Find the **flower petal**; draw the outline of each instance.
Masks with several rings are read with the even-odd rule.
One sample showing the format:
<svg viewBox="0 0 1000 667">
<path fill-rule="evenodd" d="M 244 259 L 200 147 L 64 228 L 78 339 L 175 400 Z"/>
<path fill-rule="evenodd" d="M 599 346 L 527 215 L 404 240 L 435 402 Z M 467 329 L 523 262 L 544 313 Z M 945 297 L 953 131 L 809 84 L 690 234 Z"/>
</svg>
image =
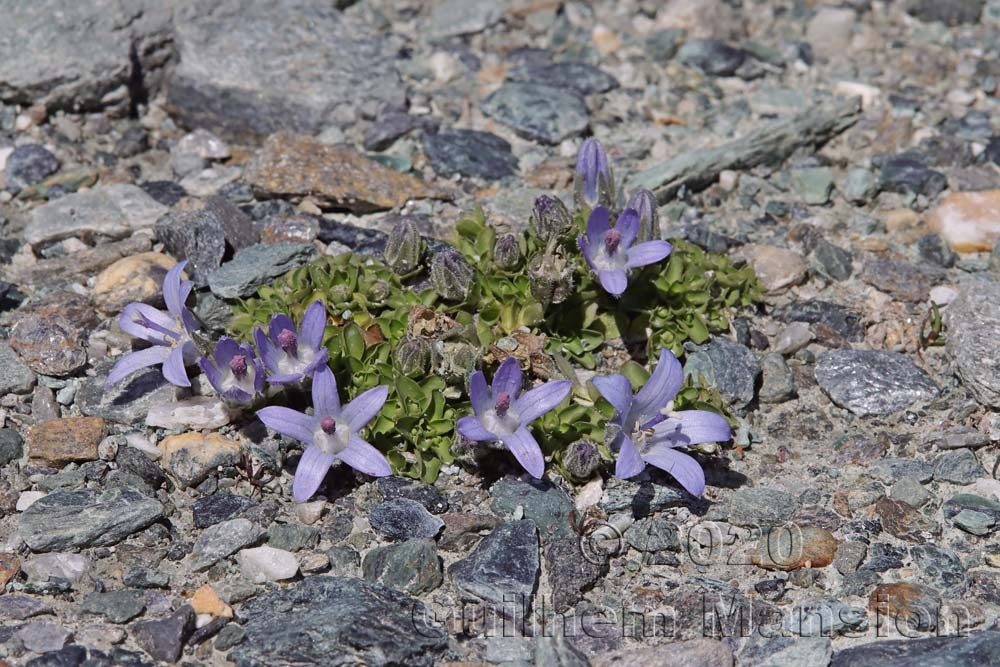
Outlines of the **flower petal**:
<svg viewBox="0 0 1000 667">
<path fill-rule="evenodd" d="M 586 234 L 588 243 L 592 244 L 599 243 L 603 243 L 603 238 L 606 232 L 610 230 L 610 219 L 608 209 L 603 206 L 597 206 L 592 211 L 587 222 L 587 230 Z"/>
<path fill-rule="evenodd" d="M 279 352 L 272 342 L 260 327 L 256 327 L 253 334 L 257 347 L 258 353 L 266 368 L 272 372 L 276 372 L 278 368 L 278 356 Z"/>
<path fill-rule="evenodd" d="M 184 346 L 173 349 L 162 366 L 162 372 L 165 379 L 176 386 L 185 387 L 190 387 L 191 383 L 186 371 L 184 358 L 185 354 Z"/>
<path fill-rule="evenodd" d="M 504 360 L 497 370 L 493 378 L 492 385 L 492 394 L 491 399 L 495 402 L 498 395 L 503 392 L 507 392 L 512 399 L 516 399 L 522 388 L 522 373 L 517 359 L 511 356 Z"/>
<path fill-rule="evenodd" d="M 203 357 L 198 360 L 198 364 L 207 379 L 216 392 L 221 395 L 224 391 L 221 385 L 221 374 L 219 369 L 208 357 Z"/>
<path fill-rule="evenodd" d="M 685 453 L 668 446 L 662 445 L 652 447 L 642 455 L 646 462 L 667 472 L 675 478 L 686 491 L 695 496 L 701 496 L 705 487 L 705 478 L 703 469 L 696 459 Z"/>
<path fill-rule="evenodd" d="M 304 314 L 301 325 L 300 340 L 300 344 L 303 344 L 313 349 L 319 349 L 322 345 L 322 341 L 325 329 L 326 321 L 326 309 L 324 303 L 317 300 L 310 305 Z"/>
<path fill-rule="evenodd" d="M 267 383 L 276 385 L 292 384 L 300 382 L 304 377 L 302 373 L 291 373 L 293 374 L 273 375 L 267 377 Z"/>
<path fill-rule="evenodd" d="M 596 252 L 592 243 L 588 242 L 585 236 L 581 235 L 578 238 L 578 246 L 586 262 L 592 271 L 597 272 L 598 270 L 593 262 L 592 258 Z"/>
<path fill-rule="evenodd" d="M 215 346 L 213 356 L 217 365 L 221 368 L 227 366 L 234 356 L 241 354 L 245 354 L 245 352 L 241 347 L 234 339 L 227 337 L 221 337 Z"/>
<path fill-rule="evenodd" d="M 633 441 L 627 436 L 623 435 L 617 456 L 615 476 L 620 479 L 627 479 L 635 476 L 642 472 L 645 468 L 646 464 L 639 455 L 639 452 Z"/>
<path fill-rule="evenodd" d="M 683 381 L 683 369 L 680 363 L 669 349 L 663 348 L 660 353 L 659 361 L 651 376 L 637 394 L 632 408 L 632 412 L 627 419 L 633 425 L 642 427 L 650 420 L 659 416 L 659 411 L 667 405 L 677 395 Z"/>
<path fill-rule="evenodd" d="M 248 405 L 253 404 L 254 396 L 251 394 L 238 387 L 232 387 L 220 393 L 220 397 L 224 399 L 226 402 L 238 405 Z"/>
<path fill-rule="evenodd" d="M 536 478 L 541 478 L 544 472 L 544 458 L 538 443 L 526 428 L 522 427 L 513 433 L 501 436 L 501 440 L 527 472 Z"/>
<path fill-rule="evenodd" d="M 469 383 L 469 395 L 471 404 L 476 415 L 482 415 L 490 406 L 490 396 L 484 373 L 481 371 L 476 371 L 471 375 Z"/>
<path fill-rule="evenodd" d="M 623 374 L 611 374 L 604 376 L 599 376 L 592 379 L 594 385 L 602 396 L 613 406 L 619 415 L 624 417 L 628 412 L 633 402 L 633 393 L 631 383 Z"/>
<path fill-rule="evenodd" d="M 329 357 L 329 351 L 325 348 L 320 348 L 316 354 L 315 358 L 302 371 L 301 375 L 309 377 L 313 376 L 317 372 L 326 367 Z"/>
<path fill-rule="evenodd" d="M 347 423 L 352 433 L 359 431 L 378 414 L 387 400 L 389 389 L 388 385 L 380 385 L 364 392 L 355 398 L 343 408 L 340 416 L 342 421 Z"/>
<path fill-rule="evenodd" d="M 313 375 L 312 392 L 312 400 L 314 408 L 314 415 L 319 418 L 327 416 L 339 417 L 341 413 L 337 384 L 333 372 L 327 366 Z"/>
<path fill-rule="evenodd" d="M 514 404 L 514 409 L 519 418 L 522 425 L 526 425 L 555 408 L 567 397 L 572 388 L 572 382 L 565 380 L 558 380 L 545 383 L 524 393 Z"/>
<path fill-rule="evenodd" d="M 273 316 L 269 325 L 270 338 L 277 343 L 279 334 L 284 330 L 292 331 L 293 333 L 298 331 L 290 317 L 284 314 L 277 314 Z"/>
<path fill-rule="evenodd" d="M 654 426 L 653 442 L 662 442 L 668 446 L 675 447 L 690 445 L 708 442 L 725 442 L 732 438 L 731 429 L 727 421 L 719 415 L 712 412 L 700 410 L 693 410 L 676 412 L 669 418 Z"/>
<path fill-rule="evenodd" d="M 165 362 L 170 353 L 169 348 L 157 346 L 130 353 L 120 358 L 111 370 L 105 383 L 105 387 L 109 387 L 115 384 L 127 376 L 140 369 L 160 364 Z"/>
<path fill-rule="evenodd" d="M 254 374 L 254 387 L 255 393 L 259 394 L 263 392 L 265 379 L 265 369 L 262 362 L 259 358 L 255 358 L 253 362 Z"/>
<path fill-rule="evenodd" d="M 639 216 L 637 211 L 631 208 L 627 208 L 619 215 L 614 228 L 621 234 L 620 245 L 621 248 L 628 249 L 635 241 L 638 235 L 639 225 Z"/>
<path fill-rule="evenodd" d="M 323 481 L 328 471 L 335 459 L 334 455 L 323 452 L 318 446 L 310 445 L 303 452 L 296 469 L 293 482 L 293 497 L 295 502 L 302 503 L 312 497 Z"/>
<path fill-rule="evenodd" d="M 163 290 L 164 300 L 168 310 L 172 314 L 179 317 L 185 307 L 185 302 L 193 286 L 192 281 L 181 281 L 181 274 L 189 261 L 185 260 L 176 264 L 169 270 L 165 276 L 163 284 Z"/>
<path fill-rule="evenodd" d="M 627 287 L 627 278 L 625 270 L 598 270 L 598 277 L 603 288 L 609 293 L 617 297 L 624 293 Z"/>
<path fill-rule="evenodd" d="M 126 305 L 118 321 L 119 329 L 131 336 L 156 344 L 162 345 L 171 343 L 177 336 L 175 320 L 166 313 L 147 304 L 135 302 Z"/>
<path fill-rule="evenodd" d="M 486 429 L 482 424 L 478 417 L 470 415 L 460 418 L 457 423 L 457 431 L 464 437 L 470 440 L 477 441 L 490 441 L 500 439 L 496 435 Z"/>
<path fill-rule="evenodd" d="M 627 258 L 626 267 L 630 269 L 655 263 L 660 261 L 669 255 L 672 251 L 673 247 L 669 242 L 660 240 L 654 240 L 637 244 L 627 250 Z"/>
<path fill-rule="evenodd" d="M 380 477 L 391 475 L 391 468 L 385 456 L 369 443 L 352 433 L 348 446 L 338 454 L 337 458 L 358 471 L 371 476 Z"/>
<path fill-rule="evenodd" d="M 268 406 L 257 411 L 256 415 L 268 428 L 281 434 L 309 445 L 313 444 L 313 433 L 315 426 L 315 418 L 283 406 Z"/>
</svg>

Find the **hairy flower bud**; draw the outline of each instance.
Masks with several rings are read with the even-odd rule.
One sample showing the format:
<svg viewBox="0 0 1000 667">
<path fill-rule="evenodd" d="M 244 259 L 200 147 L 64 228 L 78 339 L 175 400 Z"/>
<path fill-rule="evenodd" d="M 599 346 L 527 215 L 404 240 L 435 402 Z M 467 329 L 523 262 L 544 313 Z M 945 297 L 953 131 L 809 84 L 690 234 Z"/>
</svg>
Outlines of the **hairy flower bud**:
<svg viewBox="0 0 1000 667">
<path fill-rule="evenodd" d="M 499 268 L 506 270 L 510 270 L 516 268 L 521 260 L 521 251 L 516 237 L 512 234 L 507 234 L 498 238 L 494 245 L 493 254 L 494 261 Z"/>
<path fill-rule="evenodd" d="M 421 256 L 423 251 L 423 240 L 413 221 L 407 218 L 403 218 L 389 232 L 383 254 L 387 265 L 398 274 L 402 276 L 408 275 L 419 268 Z"/>
<path fill-rule="evenodd" d="M 435 345 L 437 367 L 436 365 L 435 372 L 446 380 L 451 385 L 461 385 L 465 383 L 469 375 L 479 364 L 482 356 L 479 348 L 463 341 L 439 341 Z"/>
<path fill-rule="evenodd" d="M 403 339 L 394 351 L 393 355 L 396 368 L 403 374 L 409 377 L 418 377 L 426 374 L 431 370 L 432 351 L 430 343 L 423 337 Z"/>
<path fill-rule="evenodd" d="M 615 205 L 615 188 L 613 174 L 604 148 L 596 138 L 588 138 L 583 143 L 579 152 L 574 181 L 574 203 L 577 209 L 590 208 L 600 205 L 611 208 Z"/>
<path fill-rule="evenodd" d="M 547 241 L 552 238 L 558 238 L 570 232 L 573 228 L 573 220 L 570 213 L 562 201 L 558 198 L 546 195 L 542 195 L 535 199 L 529 223 L 530 227 L 534 234 L 542 240 Z"/>
<path fill-rule="evenodd" d="M 573 287 L 573 272 L 565 259 L 557 255 L 545 253 L 534 257 L 528 267 L 528 273 L 532 295 L 544 307 L 562 302 L 571 294 Z"/>
<path fill-rule="evenodd" d="M 597 470 L 601 462 L 600 454 L 596 444 L 588 440 L 579 440 L 571 443 L 567 446 L 562 458 L 562 465 L 565 473 L 574 481 L 583 482 L 589 479 Z"/>
<path fill-rule="evenodd" d="M 632 193 L 625 207 L 633 209 L 639 214 L 639 229 L 637 239 L 639 243 L 660 239 L 660 231 L 657 207 L 657 201 L 654 194 L 650 190 L 642 189 Z"/>
<path fill-rule="evenodd" d="M 442 298 L 453 301 L 462 301 L 468 296 L 475 274 L 474 268 L 455 249 L 446 249 L 434 255 L 431 264 L 431 281 L 435 290 Z"/>
</svg>

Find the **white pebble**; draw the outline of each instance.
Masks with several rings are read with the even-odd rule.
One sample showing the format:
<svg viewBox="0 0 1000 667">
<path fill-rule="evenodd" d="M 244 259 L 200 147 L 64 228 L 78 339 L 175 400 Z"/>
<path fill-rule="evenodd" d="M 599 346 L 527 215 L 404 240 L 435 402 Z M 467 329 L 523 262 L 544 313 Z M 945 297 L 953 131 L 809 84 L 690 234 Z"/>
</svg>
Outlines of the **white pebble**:
<svg viewBox="0 0 1000 667">
<path fill-rule="evenodd" d="M 254 583 L 264 583 L 270 581 L 280 581 L 292 578 L 298 573 L 299 567 L 297 559 L 291 552 L 266 546 L 241 550 L 237 557 L 242 574 Z"/>
<path fill-rule="evenodd" d="M 34 491 L 26 491 L 21 493 L 16 503 L 16 511 L 23 512 L 38 500 L 46 496 L 46 492 Z"/>
<path fill-rule="evenodd" d="M 152 459 L 157 460 L 162 457 L 162 453 L 150 439 L 140 432 L 133 432 L 125 435 L 126 443 L 131 447 L 141 451 Z"/>
</svg>

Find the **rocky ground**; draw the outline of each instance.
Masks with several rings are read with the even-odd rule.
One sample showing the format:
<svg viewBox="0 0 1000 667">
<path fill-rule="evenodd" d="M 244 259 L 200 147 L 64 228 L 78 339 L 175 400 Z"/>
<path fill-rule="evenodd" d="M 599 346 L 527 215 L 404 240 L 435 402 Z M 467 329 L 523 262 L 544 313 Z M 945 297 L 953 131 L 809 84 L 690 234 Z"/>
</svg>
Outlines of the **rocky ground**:
<svg viewBox="0 0 1000 667">
<path fill-rule="evenodd" d="M 1000 482 L 996 481 L 1000 419 L 1000 129 L 998 125 L 1000 2 L 977 0 L 900 1 L 638 0 L 587 3 L 558 0 L 340 0 L 325 2 L 0 1 L 0 584 L 0 650 L 8 664 L 408 664 L 958 665 L 1000 663 Z M 697 502 L 661 476 L 533 483 L 512 469 L 446 468 L 433 487 L 400 478 L 364 479 L 338 467 L 330 474 L 326 497 L 295 506 L 290 493 L 296 448 L 208 398 L 179 393 L 154 372 L 106 393 L 102 386 L 111 362 L 131 345 L 114 323 L 126 302 L 157 299 L 165 270 L 189 258 L 200 318 L 222 328 L 233 300 L 318 255 L 378 248 L 399 215 L 413 216 L 427 235 L 448 238 L 455 221 L 478 202 L 497 225 L 522 228 L 539 193 L 568 195 L 574 156 L 588 134 L 609 147 L 619 181 L 651 188 L 661 197 L 664 234 L 751 262 L 767 291 L 765 305 L 686 357 L 738 408 L 744 422 L 733 443 L 707 464 L 708 490 Z"/>
</svg>

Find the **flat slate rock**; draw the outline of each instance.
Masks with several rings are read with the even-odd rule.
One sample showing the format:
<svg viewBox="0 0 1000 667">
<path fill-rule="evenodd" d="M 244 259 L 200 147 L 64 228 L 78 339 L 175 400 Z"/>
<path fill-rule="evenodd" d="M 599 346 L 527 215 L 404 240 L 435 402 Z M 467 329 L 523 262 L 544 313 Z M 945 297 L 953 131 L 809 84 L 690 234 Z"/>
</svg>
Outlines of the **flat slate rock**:
<svg viewBox="0 0 1000 667">
<path fill-rule="evenodd" d="M 687 345 L 688 355 L 684 368 L 684 376 L 703 376 L 710 385 L 718 389 L 720 393 L 730 404 L 739 409 L 746 407 L 754 399 L 756 383 L 762 371 L 760 363 L 754 353 L 744 346 L 726 339 L 716 337 L 704 345 Z"/>
<path fill-rule="evenodd" d="M 962 287 L 958 296 L 945 311 L 945 322 L 947 326 L 946 348 L 963 383 L 981 402 L 993 408 L 1000 408 L 1000 281 L 971 281 Z"/>
<path fill-rule="evenodd" d="M 865 667 L 869 666 L 888 667 L 986 667 L 1000 663 L 1000 631 L 979 632 L 966 637 L 931 637 L 911 639 L 877 641 L 842 650 L 834 654 L 830 667 Z"/>
<path fill-rule="evenodd" d="M 513 81 L 539 83 L 559 87 L 568 88 L 582 95 L 607 92 L 618 87 L 619 83 L 614 77 L 595 66 L 588 63 L 571 61 L 557 62 L 529 62 L 515 68 L 508 74 L 508 78 Z"/>
<path fill-rule="evenodd" d="M 510 143 L 491 133 L 473 130 L 460 129 L 434 134 L 425 134 L 423 140 L 423 148 L 436 174 L 444 176 L 459 175 L 491 180 L 496 180 L 515 175 L 518 169 L 518 160 L 512 153 Z"/>
<path fill-rule="evenodd" d="M 93 488 L 74 491 L 57 490 L 38 500 L 20 515 L 19 534 L 34 552 L 73 550 L 92 546 L 111 546 L 163 517 L 163 507 L 159 502 L 131 488 L 121 487 L 99 492 Z"/>
<path fill-rule="evenodd" d="M 244 639 L 228 656 L 239 667 L 267 667 L 278 664 L 321 664 L 333 667 L 344 667 L 362 664 L 378 667 L 390 665 L 411 665 L 415 667 L 430 667 L 442 656 L 448 645 L 446 633 L 430 624 L 433 615 L 420 601 L 403 593 L 357 579 L 325 576 L 311 576 L 294 586 L 255 597 L 243 606 L 240 616 L 247 619 Z"/>
<path fill-rule="evenodd" d="M 820 386 L 834 403 L 860 416 L 886 415 L 906 408 L 915 402 L 931 400 L 937 397 L 940 390 L 927 374 L 910 359 L 902 354 L 893 352 L 840 349 L 827 351 L 819 355 L 815 370 L 815 377 Z"/>
<path fill-rule="evenodd" d="M 504 84 L 482 103 L 481 108 L 486 115 L 510 127 L 521 136 L 549 144 L 557 144 L 567 138 L 581 134 L 589 125 L 589 113 L 583 98 L 569 89 L 536 83 L 509 82 Z"/>
<path fill-rule="evenodd" d="M 403 205 L 408 199 L 449 198 L 449 194 L 411 175 L 400 173 L 364 156 L 351 148 L 325 145 L 308 136 L 281 133 L 271 136 L 250 164 L 244 178 L 257 195 L 265 198 L 312 197 L 320 206 L 362 212 L 370 212 L 395 208 Z"/>
<path fill-rule="evenodd" d="M 76 404 L 84 415 L 102 417 L 109 421 L 127 424 L 143 423 L 151 406 L 174 403 L 179 390 L 165 379 L 158 367 L 145 369 L 132 374 L 113 386 L 105 389 L 104 384 L 115 359 L 99 365 L 96 375 L 85 378 L 81 384 L 76 397 Z"/>
<path fill-rule="evenodd" d="M 259 286 L 271 283 L 277 278 L 291 270 L 303 265 L 311 259 L 315 251 L 312 244 L 284 243 L 257 244 L 241 250 L 229 261 L 208 275 L 208 284 L 211 291 L 220 298 L 231 299 L 252 296 Z"/>
<path fill-rule="evenodd" d="M 48 202 L 34 209 L 23 234 L 24 240 L 31 244 L 47 243 L 75 236 L 82 233 L 99 235 L 115 239 L 124 238 L 138 229 L 152 226 L 168 209 L 136 186 L 127 184 L 113 184 L 82 192 L 76 192 Z"/>
<path fill-rule="evenodd" d="M 529 519 L 502 523 L 486 536 L 468 557 L 453 564 L 449 569 L 449 574 L 456 588 L 465 600 L 490 602 L 505 611 L 520 610 L 529 605 L 537 582 L 539 571 L 539 546 L 538 533 L 534 522 Z"/>
<path fill-rule="evenodd" d="M 284 130 L 314 134 L 343 118 L 358 115 L 373 117 L 385 104 L 397 109 L 405 105 L 405 88 L 395 67 L 392 46 L 371 27 L 336 10 L 333 3 L 317 3 L 305 0 L 278 3 L 226 0 L 213 4 L 211 11 L 182 11 L 175 20 L 175 42 L 179 61 L 170 78 L 166 103 L 183 125 L 192 128 L 206 128 L 232 138 L 249 140 Z"/>
</svg>

